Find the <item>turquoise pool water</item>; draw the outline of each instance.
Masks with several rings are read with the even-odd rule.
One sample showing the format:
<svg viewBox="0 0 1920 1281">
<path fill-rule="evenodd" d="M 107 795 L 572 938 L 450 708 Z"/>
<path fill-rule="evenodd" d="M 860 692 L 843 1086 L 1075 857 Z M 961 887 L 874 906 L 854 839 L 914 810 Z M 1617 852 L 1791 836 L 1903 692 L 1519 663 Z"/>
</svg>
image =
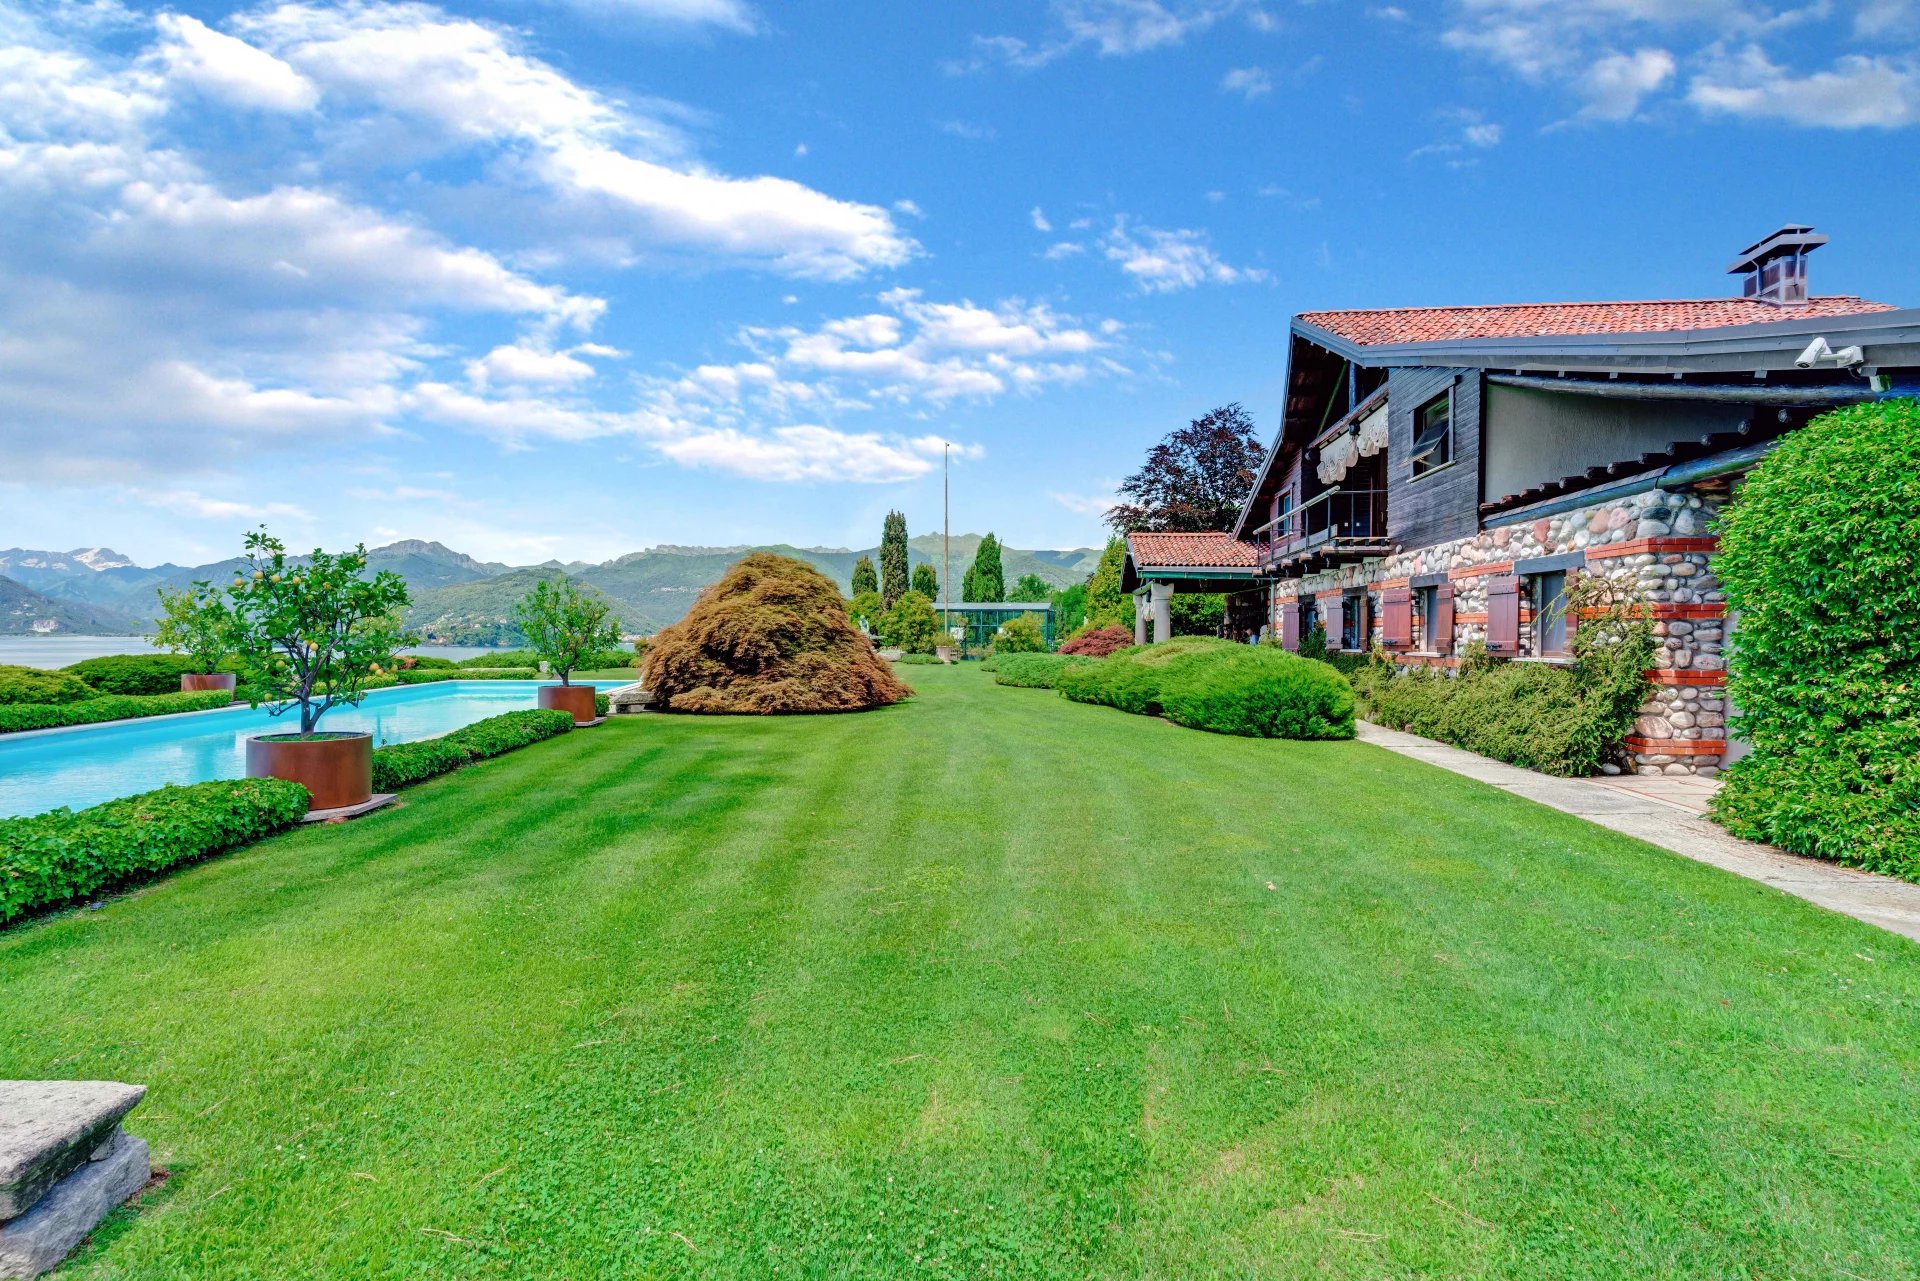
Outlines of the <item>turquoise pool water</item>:
<svg viewBox="0 0 1920 1281">
<path fill-rule="evenodd" d="M 0 817 L 32 814 L 63 806 L 76 809 L 163 786 L 245 776 L 244 744 L 251 735 L 297 730 L 299 721 L 244 707 L 58 730 L 0 736 Z M 537 681 L 466 681 L 373 690 L 359 707 L 337 707 L 324 715 L 321 730 L 372 732 L 377 746 L 436 736 L 503 712 L 535 708 Z M 617 683 L 598 683 L 601 691 L 619 687 Z"/>
</svg>

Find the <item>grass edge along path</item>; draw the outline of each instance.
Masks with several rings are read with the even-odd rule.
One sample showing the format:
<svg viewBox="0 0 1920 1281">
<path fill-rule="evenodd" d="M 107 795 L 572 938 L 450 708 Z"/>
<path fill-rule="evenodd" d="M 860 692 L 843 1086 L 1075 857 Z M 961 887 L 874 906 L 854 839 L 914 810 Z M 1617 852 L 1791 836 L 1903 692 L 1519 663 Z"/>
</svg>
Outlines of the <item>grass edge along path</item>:
<svg viewBox="0 0 1920 1281">
<path fill-rule="evenodd" d="M 1213 736 L 991 682 L 975 670 L 914 668 L 915 700 L 871 714 L 813 718 L 626 717 L 411 789 L 401 806 L 343 826 L 280 836 L 107 905 L 0 933 L 0 1075 L 125 1078 L 153 1087 L 133 1122 L 174 1175 L 68 1268 L 80 1278 L 571 1277 L 1916 1276 L 1920 948 L 1506 794 L 1358 743 L 1297 744 Z"/>
</svg>

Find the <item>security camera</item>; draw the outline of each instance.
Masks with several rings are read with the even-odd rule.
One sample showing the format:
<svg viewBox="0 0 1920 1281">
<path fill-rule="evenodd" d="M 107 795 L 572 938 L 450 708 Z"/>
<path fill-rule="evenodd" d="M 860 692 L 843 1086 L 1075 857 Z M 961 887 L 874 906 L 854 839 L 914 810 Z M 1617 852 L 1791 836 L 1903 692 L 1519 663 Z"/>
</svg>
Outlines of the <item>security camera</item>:
<svg viewBox="0 0 1920 1281">
<path fill-rule="evenodd" d="M 1798 368 L 1809 369 L 1823 362 L 1829 362 L 1842 369 L 1851 369 L 1864 363 L 1866 358 L 1861 347 L 1857 345 L 1846 347 L 1835 351 L 1823 335 L 1813 339 L 1794 362 Z"/>
</svg>

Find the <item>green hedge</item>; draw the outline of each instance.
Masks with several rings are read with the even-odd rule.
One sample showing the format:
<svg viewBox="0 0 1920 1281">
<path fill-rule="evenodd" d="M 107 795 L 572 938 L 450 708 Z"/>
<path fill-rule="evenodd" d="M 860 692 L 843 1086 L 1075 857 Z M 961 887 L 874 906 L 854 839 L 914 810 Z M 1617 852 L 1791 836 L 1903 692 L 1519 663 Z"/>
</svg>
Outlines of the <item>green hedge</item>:
<svg viewBox="0 0 1920 1281">
<path fill-rule="evenodd" d="M 99 697 L 70 703 L 0 705 L 0 734 L 227 707 L 235 697 L 221 690 L 144 696 L 121 696 Z"/>
<path fill-rule="evenodd" d="M 936 655 L 928 653 L 902 653 L 899 658 L 893 660 L 896 665 L 940 665 L 941 661 Z"/>
<path fill-rule="evenodd" d="M 172 654 L 139 654 L 95 657 L 71 664 L 62 670 L 83 680 L 100 694 L 147 696 L 181 692 L 180 677 L 197 671 L 197 664 L 185 657 Z"/>
<path fill-rule="evenodd" d="M 611 698 L 609 694 L 601 693 L 595 693 L 595 706 L 596 716 L 604 717 L 610 714 L 611 708 Z"/>
<path fill-rule="evenodd" d="M 557 710 L 525 710 L 488 718 L 441 737 L 379 748 L 373 752 L 373 784 L 375 792 L 389 792 L 454 770 L 477 760 L 493 757 L 570 731 L 574 727 L 571 713 Z"/>
<path fill-rule="evenodd" d="M 242 845 L 291 826 L 307 812 L 309 794 L 298 784 L 272 779 L 239 779 L 165 788 L 77 811 L 63 809 L 25 818 L 0 819 L 0 925 L 34 911 L 82 899 L 106 888 L 127 883 Z"/>
<path fill-rule="evenodd" d="M 402 662 L 409 665 L 404 670 L 443 670 L 452 669 L 458 666 L 455 661 L 441 656 L 423 655 L 407 655 L 402 657 Z"/>
<path fill-rule="evenodd" d="M 1721 516 L 1715 570 L 1740 621 L 1730 657 L 1729 694 L 1741 711 L 1737 729 L 1753 750 L 1730 768 L 1714 803 L 1713 815 L 1738 835 L 1880 872 L 1920 879 L 1920 577 L 1914 573 L 1915 548 L 1920 546 L 1920 400 L 1902 399 L 1835 410 L 1790 435 L 1743 480 L 1736 502 Z"/>
<path fill-rule="evenodd" d="M 995 662 L 994 672 L 996 684 L 1015 687 L 1053 689 L 1060 673 L 1067 668 L 1084 665 L 1098 660 L 1071 655 L 1039 653 L 1007 653 L 999 656 Z"/>
<path fill-rule="evenodd" d="M 1354 734 L 1354 694 L 1348 681 L 1327 665 L 1276 649 L 1195 638 L 1120 651 L 1106 659 L 1064 666 L 1056 675 L 1055 687 L 1072 700 L 1106 705 L 1137 714 L 1160 714 L 1188 728 L 1243 736 L 1314 740 L 1351 738 Z"/>
<path fill-rule="evenodd" d="M 1390 674 L 1375 670 L 1358 679 L 1366 718 L 1381 725 L 1449 743 L 1484 756 L 1559 776 L 1594 775 L 1632 723 L 1585 697 L 1580 678 L 1574 669 L 1534 663 L 1506 663 L 1490 668 L 1469 669 L 1456 676 L 1421 668 Z"/>
<path fill-rule="evenodd" d="M 10 665 L 0 667 L 0 705 L 43 704 L 70 703 L 95 697 L 99 693 L 82 678 L 65 672 Z"/>
<path fill-rule="evenodd" d="M 450 667 L 445 668 L 409 669 L 398 672 L 396 683 L 407 685 L 434 683 L 452 680 L 538 680 L 538 671 L 532 668 L 478 668 Z"/>
</svg>

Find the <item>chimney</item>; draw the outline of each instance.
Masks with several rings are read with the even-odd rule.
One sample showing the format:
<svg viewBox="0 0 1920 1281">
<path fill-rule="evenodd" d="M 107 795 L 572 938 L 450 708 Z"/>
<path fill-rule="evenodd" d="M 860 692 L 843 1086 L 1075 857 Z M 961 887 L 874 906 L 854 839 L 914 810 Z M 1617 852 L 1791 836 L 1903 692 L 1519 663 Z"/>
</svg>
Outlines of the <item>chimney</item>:
<svg viewBox="0 0 1920 1281">
<path fill-rule="evenodd" d="M 1743 297 L 1783 307 L 1804 305 L 1809 295 L 1806 256 L 1828 241 L 1828 237 L 1814 233 L 1810 225 L 1788 224 L 1744 250 L 1728 269 L 1728 273 L 1743 276 Z"/>
</svg>

